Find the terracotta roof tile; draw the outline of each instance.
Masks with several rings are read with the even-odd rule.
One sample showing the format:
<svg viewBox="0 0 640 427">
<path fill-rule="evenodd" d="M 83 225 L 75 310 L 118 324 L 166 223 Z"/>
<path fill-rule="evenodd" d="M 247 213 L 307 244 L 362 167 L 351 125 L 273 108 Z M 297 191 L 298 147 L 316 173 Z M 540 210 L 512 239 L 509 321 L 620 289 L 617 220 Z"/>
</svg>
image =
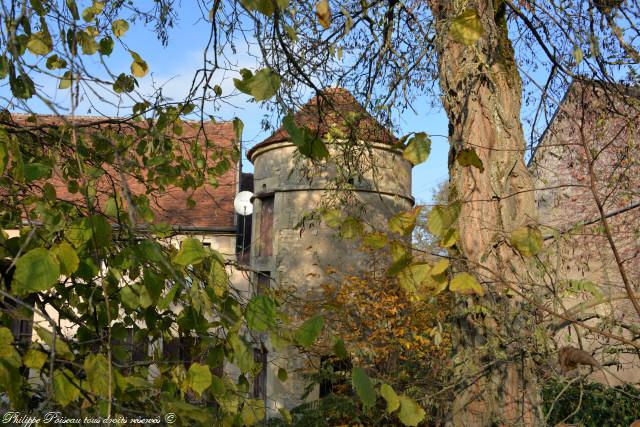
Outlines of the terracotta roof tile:
<svg viewBox="0 0 640 427">
<path fill-rule="evenodd" d="M 165 222 L 177 228 L 191 227 L 213 229 L 232 229 L 235 225 L 235 215 L 233 207 L 233 200 L 237 191 L 238 179 L 238 168 L 236 163 L 218 179 L 218 185 L 214 186 L 208 183 L 195 190 L 184 191 L 180 188 L 168 185 L 164 191 L 155 191 L 149 195 L 156 222 Z M 182 142 L 185 147 L 196 138 L 200 141 L 207 139 L 212 142 L 215 150 L 229 153 L 236 138 L 232 122 L 205 123 L 200 129 L 200 122 L 183 122 L 183 133 L 175 138 Z M 84 133 L 91 133 L 106 128 L 124 133 L 133 133 L 134 129 L 131 125 L 120 123 L 116 118 L 86 117 L 75 117 L 75 122 L 84 126 L 79 129 Z M 62 124 L 67 118 L 44 115 L 35 116 L 35 122 L 27 121 L 28 115 L 12 114 L 11 121 L 3 120 L 1 126 L 19 126 L 25 128 L 39 129 Z M 53 184 L 59 199 L 83 205 L 82 198 L 78 195 L 69 192 L 58 167 L 49 182 Z M 105 174 L 104 179 L 100 178 L 97 185 L 98 206 L 103 207 L 107 199 L 113 192 L 111 180 Z M 126 182 L 132 194 L 144 194 L 146 190 L 144 181 L 145 171 L 141 171 L 141 176 L 126 175 Z M 187 201 L 190 196 L 196 203 L 195 207 L 187 208 Z M 106 172 L 115 172 L 114 168 L 109 165 L 101 165 Z M 122 186 L 115 179 L 116 186 Z"/>
</svg>

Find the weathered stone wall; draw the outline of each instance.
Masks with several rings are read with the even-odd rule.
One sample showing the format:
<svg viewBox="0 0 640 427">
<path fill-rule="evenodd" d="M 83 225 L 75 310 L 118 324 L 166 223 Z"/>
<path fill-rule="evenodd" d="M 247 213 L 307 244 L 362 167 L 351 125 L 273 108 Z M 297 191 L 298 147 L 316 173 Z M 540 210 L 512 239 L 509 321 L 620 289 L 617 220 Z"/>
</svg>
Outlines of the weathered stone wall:
<svg viewBox="0 0 640 427">
<path fill-rule="evenodd" d="M 572 87 L 542 141 L 531 163 L 531 169 L 535 176 L 540 220 L 548 249 L 545 260 L 548 270 L 542 279 L 549 290 L 550 303 L 556 311 L 570 314 L 592 326 L 601 326 L 610 331 L 628 338 L 634 335 L 625 326 L 638 324 L 639 319 L 628 298 L 617 263 L 602 225 L 596 199 L 602 204 L 614 242 L 621 256 L 622 264 L 637 295 L 640 277 L 640 190 L 640 172 L 638 100 L 612 86 L 606 93 L 602 88 L 576 83 Z M 619 378 L 633 382 L 640 382 L 640 362 L 636 356 L 625 354 L 618 342 L 598 336 L 578 327 L 565 327 L 557 331 L 556 340 L 559 347 L 569 344 L 594 352 L 601 363 L 617 363 L 611 368 Z M 592 304 L 598 297 L 601 302 L 579 313 L 571 309 L 579 304 Z M 592 378 L 603 381 L 602 373 L 596 373 Z M 617 379 L 608 375 L 609 383 L 618 383 Z M 613 319 L 607 324 L 604 319 Z M 590 282 L 596 286 L 591 290 Z"/>
<path fill-rule="evenodd" d="M 331 157 L 334 161 L 313 169 L 313 175 L 309 176 L 310 169 L 303 166 L 294 146 L 287 142 L 268 145 L 253 153 L 256 200 L 254 204 L 252 255 L 252 266 L 253 271 L 270 272 L 274 285 L 281 289 L 289 289 L 292 298 L 307 302 L 313 301 L 315 291 L 320 291 L 320 285 L 348 274 L 357 274 L 367 267 L 367 257 L 359 251 L 359 242 L 340 238 L 335 230 L 315 218 L 301 222 L 305 216 L 322 207 L 336 196 L 335 180 L 344 165 L 336 167 L 336 162 L 341 162 L 343 149 L 339 144 L 330 144 Z M 411 193 L 411 165 L 387 145 L 374 145 L 368 156 L 360 162 L 362 176 L 354 178 L 351 205 L 345 209 L 352 215 L 363 219 L 367 227 L 379 230 L 386 229 L 387 219 L 397 213 L 411 208 L 413 204 Z M 295 351 L 277 352 L 269 348 L 267 380 L 267 407 L 273 415 L 279 407 L 291 408 L 299 404 L 307 382 L 303 375 L 318 369 L 318 360 Z M 261 195 L 274 195 L 273 226 L 273 256 L 265 257 L 258 256 L 261 234 Z M 286 368 L 290 376 L 285 383 L 277 379 L 277 367 Z M 317 398 L 317 393 L 310 393 L 309 399 Z"/>
</svg>

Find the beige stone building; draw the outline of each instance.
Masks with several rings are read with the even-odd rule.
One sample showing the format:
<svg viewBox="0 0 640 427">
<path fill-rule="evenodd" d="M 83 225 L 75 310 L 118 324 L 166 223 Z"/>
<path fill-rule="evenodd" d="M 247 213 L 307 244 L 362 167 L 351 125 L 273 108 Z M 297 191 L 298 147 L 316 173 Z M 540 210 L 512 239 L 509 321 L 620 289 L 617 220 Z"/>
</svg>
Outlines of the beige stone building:
<svg viewBox="0 0 640 427">
<path fill-rule="evenodd" d="M 399 212 L 410 209 L 414 203 L 411 193 L 411 164 L 402 158 L 401 152 L 394 146 L 395 138 L 371 117 L 349 92 L 342 89 L 328 89 L 310 101 L 293 116 L 297 126 L 306 128 L 326 142 L 332 160 L 317 166 L 303 159 L 286 131 L 281 128 L 264 141 L 251 148 L 247 156 L 254 165 L 254 185 L 255 195 L 251 257 L 251 268 L 256 274 L 254 292 L 262 292 L 262 287 L 273 286 L 290 290 L 293 297 L 302 300 L 313 299 L 321 284 L 340 276 L 362 272 L 367 266 L 367 260 L 360 250 L 358 242 L 340 238 L 336 229 L 330 228 L 313 214 L 326 207 L 338 196 L 349 198 L 348 213 L 365 220 L 366 226 L 378 230 L 386 228 L 387 219 Z M 271 414 L 281 407 L 291 408 L 301 403 L 300 399 L 307 384 L 304 374 L 319 368 L 318 360 L 293 350 L 279 352 L 274 350 L 267 339 L 261 345 L 266 353 L 267 365 L 264 394 Z M 278 367 L 286 368 L 290 375 L 285 383 L 277 379 Z M 318 389 L 307 397 L 312 400 L 318 397 Z"/>
<path fill-rule="evenodd" d="M 151 207 L 156 221 L 167 223 L 174 230 L 165 243 L 176 245 L 186 237 L 194 237 L 221 253 L 239 268 L 230 268 L 231 283 L 248 298 L 269 288 L 285 290 L 291 297 L 301 299 L 312 298 L 315 290 L 328 279 L 330 269 L 340 275 L 355 274 L 366 268 L 367 260 L 360 252 L 358 243 L 340 238 L 336 231 L 320 221 L 317 215 L 320 209 L 347 198 L 349 207 L 344 214 L 362 219 L 368 228 L 385 229 L 389 217 L 414 205 L 411 193 L 411 164 L 403 159 L 395 137 L 372 118 L 350 93 L 342 89 L 328 89 L 309 102 L 293 116 L 296 125 L 325 142 L 330 154 L 329 162 L 312 163 L 302 157 L 284 129 L 278 129 L 272 136 L 248 150 L 248 158 L 254 165 L 254 175 L 242 173 L 240 161 L 228 168 L 215 186 L 210 183 L 190 194 L 172 186 L 153 197 Z M 318 361 L 293 349 L 276 352 L 268 336 L 253 336 L 255 361 L 264 368 L 253 381 L 251 394 L 264 398 L 269 415 L 276 415 L 278 408 L 290 409 L 300 403 L 307 381 L 305 375 L 318 368 Z M 164 358 L 187 361 L 192 357 L 189 337 L 178 337 L 170 342 L 139 343 L 131 335 L 129 361 L 142 360 L 160 348 Z M 195 138 L 212 141 L 215 149 L 228 153 L 233 147 L 235 136 L 232 123 L 206 123 L 202 131 L 197 130 L 199 124 L 185 123 L 185 130 L 178 138 L 186 143 Z M 233 210 L 234 195 L 243 190 L 255 191 L 253 216 L 240 216 Z M 79 195 L 69 192 L 63 180 L 54 176 L 49 180 L 55 185 L 59 199 L 73 203 L 84 203 Z M 92 117 L 75 117 L 85 135 L 112 129 L 107 125 L 89 125 L 102 120 Z M 29 321 L 17 321 L 13 328 L 16 336 L 27 343 L 36 338 Z M 99 205 L 103 207 L 112 191 L 106 176 L 105 182 L 97 184 Z M 126 181 L 131 194 L 146 190 L 139 177 L 129 176 Z M 62 119 L 49 116 L 38 116 L 35 125 L 54 125 Z M 13 115 L 16 126 L 30 126 L 26 116 Z M 280 367 L 288 369 L 289 379 L 280 381 L 277 374 Z M 75 325 L 61 325 L 71 337 L 75 333 Z M 224 369 L 233 376 L 238 372 L 231 364 Z M 300 321 L 292 310 L 292 328 Z M 195 208 L 187 207 L 187 198 L 195 200 Z M 33 320 L 36 324 L 46 324 L 45 320 L 36 316 Z M 50 317 L 57 319 L 56 310 L 47 310 Z M 316 389 L 307 399 L 319 397 Z M 125 126 L 117 132 L 133 131 Z"/>
<path fill-rule="evenodd" d="M 597 82 L 573 82 L 530 161 L 530 168 L 534 175 L 539 216 L 548 251 L 545 261 L 546 269 L 541 279 L 547 292 L 548 306 L 557 312 L 569 315 L 593 327 L 637 342 L 640 335 L 640 317 L 630 302 L 628 286 L 638 298 L 640 294 L 640 141 L 638 134 L 640 127 L 640 103 L 637 90 L 622 86 L 603 85 Z M 566 322 L 552 321 L 551 329 L 558 347 L 569 345 L 582 348 L 590 353 L 614 375 L 597 371 L 593 379 L 616 384 L 622 380 L 640 384 L 640 355 L 632 347 Z M 603 217 L 607 224 L 606 229 L 602 221 Z"/>
</svg>

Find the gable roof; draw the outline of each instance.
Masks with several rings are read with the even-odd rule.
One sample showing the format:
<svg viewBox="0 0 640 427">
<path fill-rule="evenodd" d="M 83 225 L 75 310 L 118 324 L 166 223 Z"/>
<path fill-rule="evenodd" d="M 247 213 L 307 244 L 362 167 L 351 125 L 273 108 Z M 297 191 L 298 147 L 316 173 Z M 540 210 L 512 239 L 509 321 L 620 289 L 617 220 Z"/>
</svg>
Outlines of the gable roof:
<svg viewBox="0 0 640 427">
<path fill-rule="evenodd" d="M 531 167 L 534 165 L 536 154 L 549 138 L 549 134 L 556 125 L 557 119 L 564 119 L 564 117 L 557 117 L 567 109 L 569 104 L 575 103 L 576 98 L 589 91 L 592 96 L 601 97 L 605 97 L 609 103 L 611 108 L 613 108 L 616 100 L 622 100 L 626 98 L 640 99 L 640 86 L 632 86 L 607 82 L 586 78 L 575 78 L 571 82 L 559 102 L 552 116 L 537 143 L 532 149 L 531 155 L 527 162 L 527 166 Z"/>
<path fill-rule="evenodd" d="M 169 223 L 175 230 L 230 233 L 235 231 L 235 213 L 233 207 L 233 200 L 238 189 L 239 164 L 232 163 L 231 167 L 217 179 L 217 186 L 208 182 L 195 190 L 185 191 L 175 186 L 166 186 L 162 191 L 158 190 L 148 195 L 151 209 L 155 215 L 154 222 Z M 231 122 L 214 122 L 183 121 L 182 131 L 180 135 L 173 133 L 172 138 L 181 143 L 181 154 L 189 157 L 189 148 L 194 139 L 202 143 L 206 140 L 213 144 L 213 150 L 222 153 L 230 153 L 235 142 L 235 133 Z M 5 114 L 0 121 L 0 126 L 17 128 L 21 131 L 36 131 L 50 129 L 70 122 L 72 118 L 63 116 L 12 114 L 9 118 Z M 102 130 L 107 130 L 127 134 L 135 134 L 135 126 L 145 127 L 145 122 L 128 123 L 118 119 L 81 116 L 73 119 L 82 135 L 94 134 Z M 58 199 L 80 205 L 84 204 L 82 197 L 69 191 L 66 181 L 62 177 L 60 169 L 62 165 L 57 165 L 52 176 L 48 181 L 54 186 Z M 118 180 L 112 180 L 99 178 L 96 185 L 99 208 L 104 208 L 106 201 L 114 193 L 113 184 L 121 190 L 125 184 Z M 132 194 L 146 194 L 147 170 L 142 170 L 138 176 L 125 175 L 126 184 Z M 114 166 L 103 164 L 101 168 L 108 172 L 115 172 Z M 195 202 L 195 207 L 189 208 L 186 202 L 190 199 Z M 216 166 L 209 156 L 205 156 L 212 164 L 208 164 L 204 167 Z"/>
<path fill-rule="evenodd" d="M 309 128 L 316 135 L 323 136 L 331 130 L 336 130 L 347 135 L 353 139 L 394 145 L 397 140 L 390 131 L 383 126 L 373 117 L 364 108 L 349 91 L 343 88 L 325 88 L 292 116 L 297 126 Z M 289 139 L 289 133 L 281 126 L 269 137 L 251 148 L 247 153 L 247 158 L 251 160 L 256 150 L 274 143 L 283 142 Z"/>
<path fill-rule="evenodd" d="M 586 152 L 597 153 L 593 159 L 593 169 L 596 176 L 596 189 L 602 198 L 606 218 L 622 215 L 628 218 L 638 218 L 636 209 L 640 206 L 640 199 L 630 190 L 638 187 L 637 131 L 640 127 L 640 100 L 638 88 L 621 84 L 614 84 L 585 79 L 573 81 L 569 86 L 552 119 L 540 139 L 528 163 L 529 169 L 542 185 L 536 192 L 541 214 L 547 223 L 569 228 L 579 224 L 588 225 L 600 221 L 600 215 L 593 199 Z"/>
</svg>

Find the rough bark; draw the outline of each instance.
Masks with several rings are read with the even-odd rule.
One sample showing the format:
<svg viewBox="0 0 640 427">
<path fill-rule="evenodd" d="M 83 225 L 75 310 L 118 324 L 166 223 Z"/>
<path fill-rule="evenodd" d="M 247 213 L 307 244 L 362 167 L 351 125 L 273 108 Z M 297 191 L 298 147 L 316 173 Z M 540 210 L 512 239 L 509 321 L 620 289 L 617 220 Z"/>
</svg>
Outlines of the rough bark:
<svg viewBox="0 0 640 427">
<path fill-rule="evenodd" d="M 459 237 L 457 248 L 462 258 L 460 267 L 474 273 L 483 284 L 486 295 L 471 302 L 488 308 L 490 314 L 483 318 L 464 315 L 459 320 L 455 347 L 459 378 L 463 380 L 452 405 L 450 425 L 459 426 L 482 426 L 493 425 L 516 426 L 541 425 L 538 391 L 532 362 L 526 351 L 529 321 L 521 301 L 506 295 L 508 286 L 518 286 L 527 276 L 527 263 L 509 244 L 509 237 L 512 230 L 535 222 L 535 204 L 531 178 L 524 162 L 525 142 L 520 120 L 521 98 L 521 83 L 506 25 L 504 3 L 499 0 L 470 0 L 466 1 L 432 0 L 431 5 L 436 24 L 440 82 L 444 107 L 449 118 L 451 197 L 462 202 L 458 225 Z M 453 19 L 469 9 L 477 11 L 482 29 L 480 39 L 468 45 L 457 40 L 450 30 Z M 482 162 L 484 170 L 471 166 L 460 166 L 456 159 L 462 149 L 473 149 Z"/>
</svg>

